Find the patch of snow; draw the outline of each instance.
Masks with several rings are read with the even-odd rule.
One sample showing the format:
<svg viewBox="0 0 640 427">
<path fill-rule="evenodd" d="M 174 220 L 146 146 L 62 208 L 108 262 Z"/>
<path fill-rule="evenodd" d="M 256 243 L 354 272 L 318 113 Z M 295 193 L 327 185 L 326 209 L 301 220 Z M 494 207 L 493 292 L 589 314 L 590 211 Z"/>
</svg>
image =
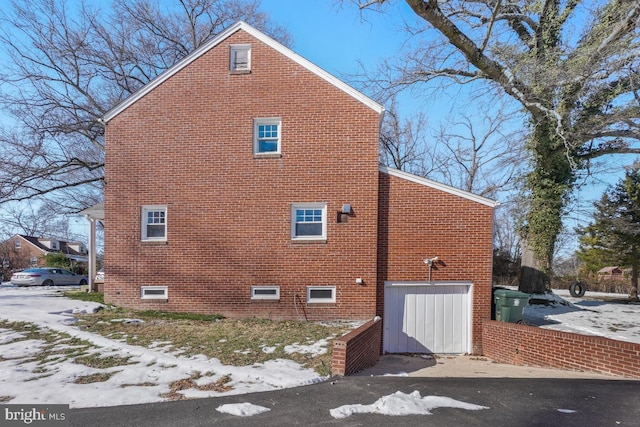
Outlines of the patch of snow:
<svg viewBox="0 0 640 427">
<path fill-rule="evenodd" d="M 478 410 L 489 409 L 488 407 L 467 403 L 443 396 L 429 396 L 421 397 L 420 393 L 416 390 L 409 394 L 398 391 L 390 395 L 384 396 L 372 404 L 368 405 L 357 404 L 349 405 L 345 405 L 330 410 L 330 414 L 336 419 L 345 418 L 357 413 L 367 413 L 396 416 L 407 415 L 430 415 L 432 410 L 441 407 L 456 408 L 468 410 Z"/>
<path fill-rule="evenodd" d="M 257 415 L 271 410 L 265 407 L 260 406 L 249 403 L 239 403 L 237 404 L 225 404 L 218 407 L 215 409 L 219 412 L 243 417 Z"/>
<path fill-rule="evenodd" d="M 327 339 L 322 339 L 316 342 L 313 342 L 307 345 L 304 345 L 296 343 L 284 347 L 284 351 L 288 354 L 298 353 L 316 355 L 321 355 L 326 353 L 329 342 Z"/>
</svg>

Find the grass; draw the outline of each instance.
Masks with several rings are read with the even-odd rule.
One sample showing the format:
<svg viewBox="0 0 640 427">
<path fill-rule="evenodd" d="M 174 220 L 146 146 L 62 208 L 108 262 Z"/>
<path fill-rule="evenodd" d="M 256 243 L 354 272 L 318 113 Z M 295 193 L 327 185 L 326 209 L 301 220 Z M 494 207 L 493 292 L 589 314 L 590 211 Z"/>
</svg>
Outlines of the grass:
<svg viewBox="0 0 640 427">
<path fill-rule="evenodd" d="M 289 359 L 314 370 L 320 375 L 331 375 L 332 340 L 351 330 L 353 325 L 343 323 L 325 324 L 302 321 L 282 321 L 263 319 L 227 319 L 217 315 L 130 310 L 107 305 L 104 309 L 92 314 L 76 315 L 79 319 L 78 328 L 129 344 L 150 348 L 158 348 L 188 357 L 199 354 L 219 359 L 223 364 L 237 366 L 251 365 L 277 359 Z M 128 358 L 103 357 L 93 354 L 94 345 L 60 333 L 44 329 L 30 323 L 0 321 L 0 327 L 21 332 L 24 336 L 19 340 L 38 339 L 46 343 L 41 352 L 25 361 L 37 361 L 41 367 L 39 371 L 46 373 L 48 365 L 67 360 L 101 369 L 129 364 Z M 292 345 L 308 346 L 321 340 L 327 340 L 324 354 L 296 352 L 287 352 L 285 348 Z M 96 302 L 104 304 L 103 293 L 65 292 L 66 297 L 79 300 Z M 130 322 L 122 319 L 136 319 L 140 321 Z"/>
<path fill-rule="evenodd" d="M 97 373 L 85 376 L 78 377 L 74 382 L 76 384 L 87 384 L 101 382 L 105 382 L 107 381 L 118 372 L 100 372 L 102 373 Z"/>
<path fill-rule="evenodd" d="M 68 361 L 85 365 L 92 368 L 103 369 L 130 364 L 134 362 L 129 362 L 130 357 L 106 356 L 90 352 L 97 347 L 86 341 L 72 337 L 67 334 L 50 330 L 28 322 L 11 322 L 4 320 L 0 320 L 0 328 L 12 330 L 18 332 L 23 336 L 10 341 L 15 342 L 30 340 L 38 340 L 44 343 L 37 355 L 21 358 L 20 364 L 36 362 L 36 366 L 31 372 L 45 377 L 57 363 Z"/>
<path fill-rule="evenodd" d="M 67 298 L 78 300 L 90 302 L 94 302 L 104 304 L 104 296 L 102 293 L 94 292 L 69 291 L 68 291 L 64 292 L 64 296 L 69 297 Z"/>
<path fill-rule="evenodd" d="M 227 319 L 217 315 L 207 315 L 188 313 L 175 313 L 156 311 L 137 311 L 113 307 L 108 307 L 96 313 L 79 315 L 81 327 L 88 331 L 129 344 L 151 348 L 160 348 L 187 356 L 199 354 L 218 359 L 224 364 L 238 366 L 250 365 L 280 358 L 293 360 L 306 367 L 310 367 L 321 375 L 330 375 L 332 350 L 330 341 L 326 346 L 326 353 L 321 355 L 298 353 L 286 353 L 285 347 L 292 344 L 309 345 L 323 339 L 331 340 L 342 335 L 351 329 L 351 325 L 337 323 L 333 325 L 299 321 L 281 321 L 262 319 Z M 137 319 L 142 321 L 125 323 L 123 319 Z"/>
</svg>

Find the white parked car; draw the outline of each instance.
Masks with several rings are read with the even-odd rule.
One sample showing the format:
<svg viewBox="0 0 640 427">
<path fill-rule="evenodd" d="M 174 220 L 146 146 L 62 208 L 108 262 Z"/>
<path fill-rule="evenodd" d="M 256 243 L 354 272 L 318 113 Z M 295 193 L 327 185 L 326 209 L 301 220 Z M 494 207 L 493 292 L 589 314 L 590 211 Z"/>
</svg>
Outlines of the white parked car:
<svg viewBox="0 0 640 427">
<path fill-rule="evenodd" d="M 11 278 L 11 284 L 18 286 L 43 286 L 66 285 L 87 285 L 89 279 L 85 276 L 76 274 L 68 270 L 59 268 L 44 267 L 42 268 L 30 268 L 13 274 Z"/>
<path fill-rule="evenodd" d="M 104 284 L 104 270 L 102 267 L 101 269 L 97 271 L 94 281 L 95 284 Z"/>
</svg>

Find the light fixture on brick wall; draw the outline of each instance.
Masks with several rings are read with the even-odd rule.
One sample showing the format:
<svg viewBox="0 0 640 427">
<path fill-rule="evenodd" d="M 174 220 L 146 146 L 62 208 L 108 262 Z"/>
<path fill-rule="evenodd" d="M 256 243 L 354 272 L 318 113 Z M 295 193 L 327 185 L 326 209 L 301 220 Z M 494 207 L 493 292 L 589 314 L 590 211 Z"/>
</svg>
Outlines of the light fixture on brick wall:
<svg viewBox="0 0 640 427">
<path fill-rule="evenodd" d="M 351 204 L 343 204 L 341 209 L 342 210 L 338 211 L 337 218 L 337 222 L 340 223 L 347 223 L 349 217 L 352 213 L 352 211 Z"/>
<path fill-rule="evenodd" d="M 423 262 L 428 265 L 429 274 L 428 278 L 428 282 L 432 280 L 432 267 L 435 261 L 436 262 L 438 259 L 437 255 L 436 257 L 428 258 L 423 259 Z"/>
</svg>

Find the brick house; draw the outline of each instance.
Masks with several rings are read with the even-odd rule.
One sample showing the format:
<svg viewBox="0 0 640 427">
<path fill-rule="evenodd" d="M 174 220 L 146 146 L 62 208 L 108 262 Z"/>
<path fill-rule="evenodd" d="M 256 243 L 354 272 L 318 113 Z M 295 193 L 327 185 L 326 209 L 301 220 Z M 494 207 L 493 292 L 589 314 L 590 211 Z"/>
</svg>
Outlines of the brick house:
<svg viewBox="0 0 640 427">
<path fill-rule="evenodd" d="M 385 342 L 395 342 L 389 350 L 438 351 L 443 341 L 463 342 L 451 352 L 481 352 L 481 319 L 490 319 L 493 212 L 496 202 L 379 165 L 378 143 L 383 107 L 247 24 L 239 22 L 164 73 L 102 117 L 106 127 L 104 230 L 105 302 L 134 308 L 215 313 L 230 317 L 261 317 L 314 320 L 369 319 L 376 315 L 396 317 L 399 309 L 416 318 L 420 333 L 407 332 L 396 320 L 385 322 Z M 401 299 L 417 304 L 437 304 L 435 327 L 431 319 L 428 334 L 445 329 L 446 338 L 422 336 L 424 315 L 397 305 Z"/>
<path fill-rule="evenodd" d="M 71 260 L 76 272 L 84 273 L 87 267 L 88 253 L 86 246 L 80 242 L 72 242 L 53 238 L 37 237 L 17 234 L 0 244 L 0 259 L 1 263 L 0 267 L 6 278 L 10 276 L 10 271 L 34 267 L 41 267 L 45 265 L 45 261 L 44 257 L 48 254 L 61 253 Z"/>
</svg>

